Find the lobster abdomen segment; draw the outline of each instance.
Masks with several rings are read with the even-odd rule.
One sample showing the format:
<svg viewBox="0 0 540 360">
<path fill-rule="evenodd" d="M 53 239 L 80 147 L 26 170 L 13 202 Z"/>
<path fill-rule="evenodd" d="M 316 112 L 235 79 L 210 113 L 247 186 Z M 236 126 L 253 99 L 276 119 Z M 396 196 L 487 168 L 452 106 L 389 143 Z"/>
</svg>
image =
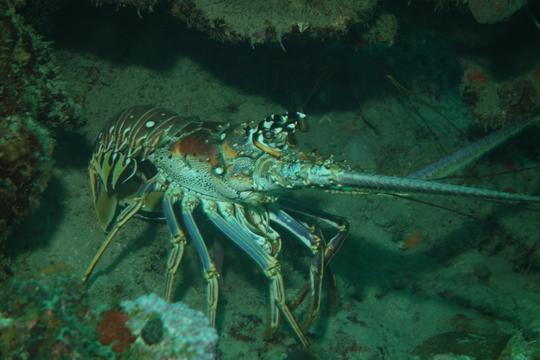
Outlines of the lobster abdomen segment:
<svg viewBox="0 0 540 360">
<path fill-rule="evenodd" d="M 130 196 L 130 190 L 136 191 L 136 187 L 120 194 L 118 188 L 131 179 L 140 177 L 138 182 L 143 183 L 146 177 L 140 164 L 164 144 L 171 141 L 177 137 L 195 132 L 201 128 L 201 123 L 198 119 L 182 117 L 169 110 L 148 106 L 133 106 L 108 122 L 97 138 L 94 152 L 90 161 L 89 168 L 94 203 L 99 221 L 102 228 L 107 229 L 116 217 L 119 203 L 123 197 Z"/>
</svg>

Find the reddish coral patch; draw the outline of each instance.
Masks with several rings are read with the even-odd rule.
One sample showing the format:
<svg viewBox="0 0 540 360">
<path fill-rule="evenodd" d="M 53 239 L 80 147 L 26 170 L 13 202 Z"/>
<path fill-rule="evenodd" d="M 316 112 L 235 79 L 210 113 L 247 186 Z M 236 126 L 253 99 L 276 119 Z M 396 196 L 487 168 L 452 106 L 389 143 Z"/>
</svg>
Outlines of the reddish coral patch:
<svg viewBox="0 0 540 360">
<path fill-rule="evenodd" d="M 135 341 L 135 339 L 130 330 L 126 327 L 127 315 L 120 311 L 116 310 L 109 310 L 102 313 L 98 328 L 99 340 L 101 344 L 106 345 L 112 344 L 112 349 L 115 353 L 119 353 L 125 350 L 125 348 Z"/>
</svg>

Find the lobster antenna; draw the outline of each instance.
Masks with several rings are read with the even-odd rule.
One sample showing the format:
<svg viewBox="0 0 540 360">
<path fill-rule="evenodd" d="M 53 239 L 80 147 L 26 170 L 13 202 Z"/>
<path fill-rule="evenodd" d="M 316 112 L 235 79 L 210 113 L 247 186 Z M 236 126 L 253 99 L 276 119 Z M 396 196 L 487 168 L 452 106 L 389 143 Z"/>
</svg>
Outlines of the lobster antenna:
<svg viewBox="0 0 540 360">
<path fill-rule="evenodd" d="M 431 202 L 412 197 L 395 194 L 388 193 L 385 195 L 389 195 L 398 198 L 407 200 L 425 205 L 443 210 L 459 215 L 465 217 L 478 221 L 482 221 L 485 220 L 469 213 L 454 209 L 441 205 Z"/>
<path fill-rule="evenodd" d="M 388 193 L 385 195 L 389 195 L 398 198 L 407 200 L 436 208 L 438 208 L 458 215 L 480 221 L 485 220 L 481 218 L 466 212 L 451 208 L 428 201 L 412 197 L 395 194 Z M 504 202 L 496 200 L 487 199 L 482 200 L 489 202 L 499 205 L 525 210 L 536 213 L 540 213 L 540 211 L 536 208 L 521 204 L 512 203 Z"/>
<path fill-rule="evenodd" d="M 508 170 L 479 175 L 469 175 L 471 176 L 464 175 L 460 175 L 446 176 L 434 178 L 431 180 L 437 181 L 451 179 L 472 179 L 491 178 L 504 175 L 510 174 L 514 174 L 531 170 L 540 169 L 540 164 L 532 166 L 521 168 L 514 170 Z"/>
</svg>

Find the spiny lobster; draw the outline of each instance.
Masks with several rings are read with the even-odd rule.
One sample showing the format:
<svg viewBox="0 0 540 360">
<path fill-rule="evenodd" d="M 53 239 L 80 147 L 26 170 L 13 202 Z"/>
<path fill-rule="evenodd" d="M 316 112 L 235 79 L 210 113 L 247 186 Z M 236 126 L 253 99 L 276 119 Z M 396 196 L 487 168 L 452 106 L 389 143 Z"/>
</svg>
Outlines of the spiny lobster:
<svg viewBox="0 0 540 360">
<path fill-rule="evenodd" d="M 401 194 L 415 193 L 452 195 L 509 201 L 540 202 L 540 197 L 440 183 L 428 179 L 449 170 L 456 162 L 478 157 L 478 148 L 489 148 L 522 128 L 497 133 L 486 140 L 468 148 L 407 177 L 394 177 L 354 171 L 349 166 L 315 154 L 305 154 L 292 147 L 294 133 L 305 118 L 304 114 L 297 112 L 269 116 L 259 122 L 235 126 L 225 123 L 201 121 L 197 118 L 183 117 L 169 110 L 147 106 L 133 106 L 108 123 L 98 137 L 89 165 L 89 174 L 98 221 L 108 235 L 84 274 L 83 281 L 87 280 L 101 257 L 121 227 L 135 215 L 155 210 L 156 203 L 170 230 L 172 248 L 166 266 L 166 297 L 171 302 L 175 276 L 180 264 L 188 237 L 199 255 L 207 286 L 208 314 L 211 324 L 215 324 L 218 301 L 219 276 L 194 216 L 194 211 L 200 208 L 212 223 L 254 261 L 270 283 L 271 315 L 270 330 L 277 330 L 281 312 L 302 344 L 308 346 L 308 340 L 292 312 L 309 292 L 311 299 L 305 327 L 318 315 L 324 271 L 347 236 L 349 228 L 346 219 L 278 200 L 284 192 L 295 189 L 312 188 L 350 194 Z M 312 255 L 308 281 L 291 303 L 287 303 L 278 258 L 281 247 L 281 239 L 277 229 L 284 230 L 303 244 Z M 326 240 L 319 228 L 323 223 L 334 229 L 332 237 Z"/>
</svg>

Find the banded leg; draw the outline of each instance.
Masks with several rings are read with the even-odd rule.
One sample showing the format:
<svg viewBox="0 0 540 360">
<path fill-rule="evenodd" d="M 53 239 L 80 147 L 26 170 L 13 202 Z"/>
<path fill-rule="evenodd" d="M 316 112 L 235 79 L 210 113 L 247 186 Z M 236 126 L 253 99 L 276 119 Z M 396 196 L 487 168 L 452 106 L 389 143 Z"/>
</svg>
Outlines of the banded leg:
<svg viewBox="0 0 540 360">
<path fill-rule="evenodd" d="M 279 264 L 273 255 L 271 255 L 271 245 L 267 243 L 265 238 L 251 231 L 236 220 L 235 209 L 231 204 L 223 203 L 217 203 L 205 201 L 203 208 L 210 220 L 238 246 L 252 258 L 259 267 L 270 282 L 270 296 L 271 312 L 270 331 L 275 332 L 279 324 L 279 312 L 281 312 L 295 333 L 301 343 L 305 346 L 310 345 L 308 341 L 286 303 L 284 287 Z M 236 211 L 242 211 L 240 207 L 236 207 Z"/>
<path fill-rule="evenodd" d="M 154 182 L 149 182 L 141 186 L 136 195 L 124 209 L 119 214 L 114 225 L 91 262 L 84 274 L 82 280 L 85 284 L 102 256 L 122 226 L 126 224 L 143 206 L 146 195 L 151 192 L 156 190 L 158 184 Z"/>
<path fill-rule="evenodd" d="M 181 199 L 181 195 L 172 195 L 166 192 L 163 201 L 163 212 L 171 234 L 171 240 L 172 248 L 167 263 L 166 284 L 166 288 L 165 292 L 167 301 L 172 302 L 173 298 L 173 294 L 174 280 L 182 258 L 183 256 L 186 240 L 185 234 L 180 225 L 174 210 L 174 206 Z"/>
<path fill-rule="evenodd" d="M 215 327 L 219 292 L 219 274 L 213 261 L 210 256 L 206 245 L 193 216 L 193 211 L 198 205 L 198 200 L 192 197 L 184 196 L 181 203 L 183 223 L 196 249 L 201 261 L 204 273 L 204 277 L 207 284 L 207 295 L 208 315 L 211 325 Z"/>
<path fill-rule="evenodd" d="M 324 212 L 306 208 L 298 204 L 287 201 L 283 201 L 281 207 L 289 212 L 312 219 L 320 223 L 326 224 L 336 230 L 336 232 L 325 246 L 323 263 L 329 276 L 327 278 L 332 281 L 335 281 L 328 266 L 330 262 L 342 245 L 349 234 L 349 224 L 346 219 L 336 216 Z M 299 290 L 291 305 L 292 309 L 296 307 L 303 301 L 309 290 L 311 284 L 305 284 L 303 288 Z"/>
<path fill-rule="evenodd" d="M 325 242 L 322 234 L 314 234 L 308 227 L 297 220 L 281 209 L 275 208 L 271 213 L 271 220 L 282 227 L 303 243 L 313 254 L 310 266 L 310 286 L 312 299 L 308 313 L 302 325 L 303 330 L 308 329 L 312 322 L 317 317 L 319 313 L 322 288 L 322 281 L 324 273 L 324 254 Z M 293 309 L 301 303 L 306 294 L 304 293 L 301 300 L 294 299 L 291 306 Z"/>
</svg>

